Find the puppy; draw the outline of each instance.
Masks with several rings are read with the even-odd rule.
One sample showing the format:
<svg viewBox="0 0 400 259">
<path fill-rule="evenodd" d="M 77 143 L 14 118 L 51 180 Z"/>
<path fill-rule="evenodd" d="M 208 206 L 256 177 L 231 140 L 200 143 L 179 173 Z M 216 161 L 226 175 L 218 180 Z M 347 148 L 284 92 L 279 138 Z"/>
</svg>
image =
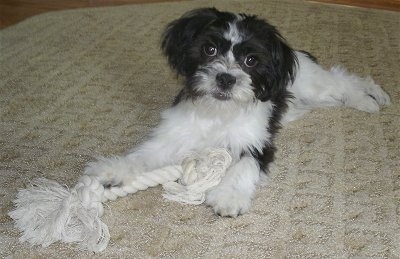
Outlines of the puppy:
<svg viewBox="0 0 400 259">
<path fill-rule="evenodd" d="M 296 119 L 313 108 L 325 106 L 346 106 L 369 112 L 377 112 L 380 105 L 390 104 L 389 96 L 371 79 L 362 79 L 339 68 L 333 68 L 329 71 L 323 69 L 309 53 L 292 49 L 276 29 L 264 20 L 255 16 L 219 11 L 213 8 L 192 10 L 168 25 L 162 37 L 162 50 L 171 66 L 184 80 L 183 88 L 176 97 L 171 107 L 163 112 L 161 123 L 152 133 L 148 140 L 134 149 L 125 156 L 108 159 L 104 158 L 89 164 L 85 170 L 85 174 L 97 176 L 105 187 L 122 186 L 133 180 L 141 173 L 172 164 L 180 164 L 185 155 L 191 151 L 199 151 L 209 147 L 226 148 L 233 157 L 233 162 L 219 185 L 208 192 L 206 196 L 206 202 L 218 215 L 235 217 L 249 211 L 256 187 L 262 173 L 267 173 L 269 164 L 273 161 L 275 149 L 274 138 L 282 122 L 288 122 Z"/>
</svg>

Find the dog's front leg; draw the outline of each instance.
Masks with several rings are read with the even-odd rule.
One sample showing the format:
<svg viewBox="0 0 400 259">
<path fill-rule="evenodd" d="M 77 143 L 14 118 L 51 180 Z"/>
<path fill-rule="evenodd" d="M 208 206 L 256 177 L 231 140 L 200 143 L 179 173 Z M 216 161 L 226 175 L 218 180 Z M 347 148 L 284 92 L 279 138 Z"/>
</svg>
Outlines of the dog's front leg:
<svg viewBox="0 0 400 259">
<path fill-rule="evenodd" d="M 251 202 L 255 192 L 256 186 L 260 178 L 260 168 L 258 163 L 252 156 L 244 156 L 236 163 L 230 167 L 219 185 L 207 192 L 206 203 L 212 207 L 215 213 L 221 216 L 236 217 L 249 211 L 251 204 Z"/>
<path fill-rule="evenodd" d="M 124 156 L 117 156 L 109 158 L 99 158 L 97 161 L 89 163 L 85 170 L 84 174 L 97 177 L 101 184 L 103 184 L 106 188 L 116 186 L 120 187 L 128 185 L 140 175 L 146 172 L 174 164 L 179 164 L 181 158 L 180 154 L 186 153 L 184 145 L 179 145 L 179 141 L 174 138 L 159 134 L 156 130 L 152 137 L 147 141 L 137 147 L 131 152 Z"/>
</svg>

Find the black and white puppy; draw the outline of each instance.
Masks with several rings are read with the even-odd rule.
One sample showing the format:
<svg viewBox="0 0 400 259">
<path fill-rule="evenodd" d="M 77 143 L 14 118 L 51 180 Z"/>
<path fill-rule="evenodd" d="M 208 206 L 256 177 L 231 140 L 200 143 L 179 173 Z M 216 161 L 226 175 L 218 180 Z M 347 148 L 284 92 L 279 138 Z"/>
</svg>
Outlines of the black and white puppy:
<svg viewBox="0 0 400 259">
<path fill-rule="evenodd" d="M 221 12 L 213 8 L 193 10 L 168 25 L 162 38 L 162 49 L 173 69 L 185 79 L 185 84 L 175 100 L 173 106 L 162 113 L 162 120 L 149 139 L 125 156 L 108 159 L 102 159 L 89 165 L 86 169 L 85 174 L 98 176 L 105 186 L 117 185 L 122 186 L 133 180 L 141 173 L 168 165 L 181 163 L 185 155 L 191 151 L 198 151 L 211 147 L 216 147 L 228 149 L 234 161 L 219 185 L 207 193 L 206 202 L 218 215 L 235 217 L 248 211 L 261 173 L 266 173 L 274 157 L 274 136 L 280 127 L 280 123 L 294 120 L 312 108 L 326 106 L 346 106 L 369 112 L 377 112 L 380 105 L 390 104 L 389 96 L 371 79 L 362 79 L 336 67 L 328 71 L 317 64 L 315 58 L 306 52 L 293 50 L 275 28 L 264 20 L 250 15 Z"/>
</svg>

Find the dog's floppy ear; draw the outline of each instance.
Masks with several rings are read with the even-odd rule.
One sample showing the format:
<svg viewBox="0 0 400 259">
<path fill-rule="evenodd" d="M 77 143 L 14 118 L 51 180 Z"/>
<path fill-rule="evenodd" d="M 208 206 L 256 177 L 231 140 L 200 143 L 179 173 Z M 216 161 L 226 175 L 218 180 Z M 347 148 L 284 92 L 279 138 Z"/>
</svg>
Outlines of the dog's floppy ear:
<svg viewBox="0 0 400 259">
<path fill-rule="evenodd" d="M 252 26 L 256 26 L 257 34 L 261 36 L 263 44 L 268 53 L 269 59 L 263 70 L 264 76 L 264 86 L 257 94 L 258 99 L 262 101 L 273 99 L 279 96 L 283 93 L 286 93 L 286 86 L 294 81 L 298 61 L 293 49 L 289 46 L 284 38 L 280 34 L 276 28 L 265 21 L 254 17 L 249 17 L 250 21 L 253 18 Z"/>
<path fill-rule="evenodd" d="M 267 88 L 268 90 L 263 93 L 260 99 L 271 99 L 276 97 L 281 93 L 286 92 L 286 88 L 289 83 L 293 83 L 295 77 L 297 65 L 297 58 L 293 50 L 286 42 L 284 38 L 280 35 L 278 31 L 275 30 L 271 32 L 270 42 L 271 46 L 270 50 L 271 60 L 270 67 L 268 67 L 268 74 L 266 78 L 267 82 Z"/>
<path fill-rule="evenodd" d="M 293 83 L 295 77 L 297 65 L 297 58 L 292 48 L 288 45 L 283 37 L 276 31 L 274 31 L 274 40 L 272 40 L 272 46 L 271 53 L 273 68 L 271 72 L 274 75 L 270 83 L 272 87 L 270 92 L 271 98 L 275 97 L 279 93 L 285 92 L 286 88 L 289 83 Z"/>
<path fill-rule="evenodd" d="M 177 71 L 178 75 L 186 76 L 194 71 L 194 65 L 190 61 L 189 49 L 192 45 L 198 34 L 209 25 L 216 20 L 220 12 L 214 8 L 204 8 L 193 10 L 185 14 L 180 18 L 171 22 L 166 28 L 162 36 L 162 42 L 161 47 L 163 52 L 166 56 L 171 67 Z"/>
</svg>

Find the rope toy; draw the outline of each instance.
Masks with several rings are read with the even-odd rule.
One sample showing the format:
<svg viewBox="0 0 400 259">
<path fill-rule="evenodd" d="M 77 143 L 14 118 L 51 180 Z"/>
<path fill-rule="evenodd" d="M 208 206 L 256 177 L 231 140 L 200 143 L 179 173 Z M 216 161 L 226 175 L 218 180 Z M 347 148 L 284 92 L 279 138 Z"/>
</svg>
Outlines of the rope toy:
<svg viewBox="0 0 400 259">
<path fill-rule="evenodd" d="M 132 193 L 162 184 L 165 191 L 164 198 L 186 204 L 202 204 L 205 200 L 205 192 L 219 183 L 232 161 L 230 154 L 224 149 L 208 149 L 199 153 L 191 153 L 183 160 L 182 165 L 170 166 L 143 173 L 129 184 L 119 187 L 104 188 L 94 176 L 83 175 L 75 186 L 70 189 L 54 181 L 43 178 L 35 179 L 28 188 L 20 190 L 14 203 L 16 208 L 8 214 L 15 220 L 15 225 L 22 233 L 20 239 L 21 243 L 26 241 L 32 245 L 40 245 L 46 247 L 57 241 L 68 243 L 77 243 L 84 249 L 95 252 L 103 251 L 107 247 L 110 237 L 108 227 L 100 218 L 104 212 L 103 203 L 109 200 L 114 200 Z"/>
</svg>

